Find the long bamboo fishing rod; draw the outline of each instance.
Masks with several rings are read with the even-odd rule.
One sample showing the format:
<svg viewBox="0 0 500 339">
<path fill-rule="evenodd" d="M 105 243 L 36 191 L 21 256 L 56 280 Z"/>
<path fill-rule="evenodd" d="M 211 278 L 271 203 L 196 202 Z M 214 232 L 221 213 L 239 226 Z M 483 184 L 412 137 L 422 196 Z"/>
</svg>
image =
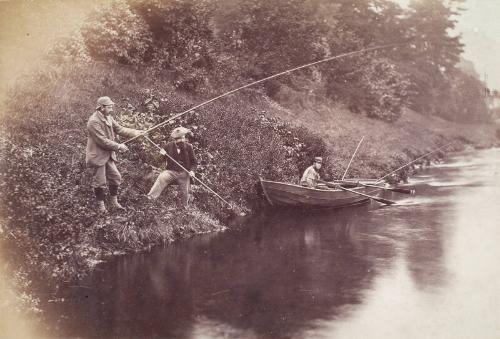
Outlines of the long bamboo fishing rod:
<svg viewBox="0 0 500 339">
<path fill-rule="evenodd" d="M 345 171 L 343 175 L 341 180 L 345 180 L 344 179 L 354 158 L 361 144 L 364 139 L 365 136 L 363 136 L 357 146 L 353 154 Z"/>
<path fill-rule="evenodd" d="M 214 101 L 234 93 L 241 90 L 265 81 L 308 67 L 333 60 L 361 53 L 398 46 L 402 44 L 388 44 L 366 48 L 359 50 L 345 53 L 306 64 L 275 74 L 253 82 L 229 91 L 222 94 L 199 104 L 194 106 L 183 112 L 179 113 L 160 123 L 151 127 L 144 132 L 129 139 L 124 142 L 125 145 L 135 139 L 145 135 L 150 132 L 164 125 L 170 121 L 178 118 L 194 110 L 210 103 Z"/>
<path fill-rule="evenodd" d="M 195 176 L 192 177 L 212 193 L 222 201 L 228 205 L 232 210 L 233 206 L 208 186 Z M 176 164 L 183 170 L 187 173 L 189 174 L 189 171 L 183 166 L 169 155 L 165 152 L 161 152 Z M 164 149 L 154 142 L 147 136 L 144 136 L 146 140 L 150 142 L 150 143 L 161 151 L 164 151 Z"/>
<path fill-rule="evenodd" d="M 390 175 L 406 167 L 423 158 L 429 155 L 438 151 L 443 148 L 448 146 L 453 143 L 455 142 L 453 141 L 441 147 L 440 147 L 437 149 L 427 153 L 408 163 L 385 175 L 377 180 L 375 183 L 375 184 L 382 181 L 384 179 Z"/>
</svg>

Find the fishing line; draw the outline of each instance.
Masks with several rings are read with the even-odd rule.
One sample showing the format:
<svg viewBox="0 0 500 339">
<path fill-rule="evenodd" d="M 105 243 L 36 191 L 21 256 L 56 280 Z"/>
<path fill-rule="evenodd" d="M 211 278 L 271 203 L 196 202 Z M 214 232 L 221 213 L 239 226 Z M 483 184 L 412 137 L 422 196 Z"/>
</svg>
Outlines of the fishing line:
<svg viewBox="0 0 500 339">
<path fill-rule="evenodd" d="M 455 142 L 453 141 L 449 143 L 443 146 L 442 146 L 435 150 L 427 153 L 408 163 L 385 175 L 377 180 L 375 183 L 377 183 L 381 181 L 385 178 L 394 173 L 404 168 L 421 159 L 431 154 L 436 152 L 441 149 Z"/>
<path fill-rule="evenodd" d="M 194 110 L 210 103 L 214 101 L 234 93 L 241 90 L 260 83 L 301 69 L 322 63 L 337 59 L 344 57 L 350 56 L 361 53 L 403 45 L 400 43 L 396 44 L 389 44 L 371 47 L 355 51 L 345 53 L 334 56 L 299 66 L 261 79 L 237 88 L 224 93 L 220 95 L 194 106 L 185 111 L 173 116 L 166 120 L 158 124 L 151 127 L 144 132 L 129 139 L 124 142 L 125 145 L 135 139 L 145 135 L 150 132 L 166 124 L 171 121 L 180 117 Z"/>
</svg>

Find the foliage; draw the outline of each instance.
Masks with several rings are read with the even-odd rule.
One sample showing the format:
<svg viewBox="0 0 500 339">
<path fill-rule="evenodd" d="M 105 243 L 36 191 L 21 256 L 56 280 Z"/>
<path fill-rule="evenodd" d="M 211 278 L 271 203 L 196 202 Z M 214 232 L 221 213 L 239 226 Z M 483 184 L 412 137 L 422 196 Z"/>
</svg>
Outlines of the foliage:
<svg viewBox="0 0 500 339">
<path fill-rule="evenodd" d="M 358 67 L 345 71 L 343 77 L 344 85 L 337 80 L 329 81 L 328 88 L 329 93 L 334 99 L 343 100 L 351 111 L 356 112 L 364 112 L 370 117 L 380 119 L 388 122 L 392 122 L 396 120 L 401 116 L 403 111 L 408 105 L 408 101 L 410 85 L 410 81 L 398 68 L 394 63 L 385 58 L 374 58 L 358 62 Z M 338 72 L 333 72 L 330 77 L 338 77 Z"/>
<path fill-rule="evenodd" d="M 449 91 L 460 85 L 453 82 L 462 79 L 454 74 L 462 50 L 461 37 L 450 34 L 455 26 L 455 16 L 459 14 L 460 0 L 440 1 L 412 1 L 407 10 L 388 0 L 324 1 L 320 0 L 232 1 L 191 1 L 129 0 L 112 2 L 89 17 L 82 29 L 85 51 L 73 40 L 68 42 L 69 55 L 79 51 L 99 60 L 147 66 L 168 76 L 168 81 L 178 89 L 192 93 L 214 93 L 214 88 L 233 87 L 312 61 L 369 46 L 393 43 L 399 44 L 396 48 L 346 57 L 314 68 L 309 68 L 263 83 L 266 94 L 275 99 L 283 85 L 294 88 L 309 78 L 308 88 L 303 87 L 301 91 L 316 90 L 345 105 L 354 112 L 364 112 L 370 117 L 392 122 L 398 119 L 406 107 L 428 115 L 437 115 L 450 119 L 463 119 L 464 113 L 452 108 L 443 112 L 443 98 L 449 98 L 448 106 L 455 107 Z M 480 106 L 485 104 L 477 103 L 473 120 L 483 120 L 487 115 Z"/>
<path fill-rule="evenodd" d="M 129 0 L 131 10 L 138 14 L 148 24 L 149 30 L 154 40 L 148 56 L 144 61 L 149 62 L 155 67 L 173 71 L 173 80 L 176 87 L 183 90 L 194 91 L 205 83 L 206 70 L 212 69 L 214 61 L 212 56 L 213 44 L 212 30 L 210 28 L 210 21 L 214 3 L 210 1 L 189 1 Z"/>
<path fill-rule="evenodd" d="M 489 121 L 490 116 L 485 99 L 488 95 L 484 86 L 475 76 L 465 74 L 461 71 L 457 70 L 449 81 L 447 86 L 442 90 L 443 94 L 440 99 L 437 105 L 437 110 L 439 111 L 439 115 L 452 121 L 467 122 Z"/>
<path fill-rule="evenodd" d="M 218 36 L 225 51 L 238 59 L 238 63 L 245 68 L 250 76 L 268 75 L 324 57 L 328 53 L 327 46 L 323 37 L 327 27 L 320 21 L 316 11 L 317 7 L 316 1 L 280 0 L 271 2 L 262 0 L 234 1 L 225 11 L 221 10 L 216 19 Z"/>
<path fill-rule="evenodd" d="M 136 64 L 141 63 L 153 43 L 152 34 L 143 18 L 133 13 L 130 9 L 127 4 L 121 1 L 115 1 L 107 5 L 102 7 L 91 15 L 81 29 L 82 36 L 86 47 L 90 55 L 97 60 L 110 61 L 114 61 L 126 64 Z"/>
<path fill-rule="evenodd" d="M 406 101 L 408 96 L 409 80 L 402 74 L 398 71 L 396 66 L 387 59 L 379 59 L 369 64 L 369 69 L 364 73 L 364 82 L 366 90 L 360 89 L 364 93 L 365 99 L 364 110 L 366 110 L 368 116 L 391 122 L 397 120 L 401 116 L 403 109 L 407 106 Z"/>
</svg>

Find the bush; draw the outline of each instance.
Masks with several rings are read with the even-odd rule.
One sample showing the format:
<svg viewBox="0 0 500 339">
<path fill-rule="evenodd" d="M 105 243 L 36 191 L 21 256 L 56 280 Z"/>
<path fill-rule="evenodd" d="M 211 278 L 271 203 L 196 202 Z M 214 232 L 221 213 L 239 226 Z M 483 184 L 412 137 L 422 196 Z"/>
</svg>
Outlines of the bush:
<svg viewBox="0 0 500 339">
<path fill-rule="evenodd" d="M 398 69 L 395 64 L 385 58 L 372 58 L 362 61 L 357 58 L 353 58 L 351 66 L 340 72 L 330 72 L 330 80 L 328 83 L 328 92 L 330 96 L 339 101 L 344 102 L 351 111 L 356 112 L 365 112 L 368 117 L 374 118 L 390 122 L 396 121 L 401 115 L 404 109 L 409 105 L 408 98 L 408 93 L 410 85 L 410 81 Z M 350 61 L 344 61 L 345 67 Z"/>
<path fill-rule="evenodd" d="M 131 11 L 127 3 L 120 1 L 114 1 L 108 5 L 104 6 L 92 13 L 82 27 L 81 32 L 85 45 L 89 53 L 95 60 L 110 61 L 114 61 L 125 64 L 139 64 L 143 62 L 147 52 L 152 48 L 153 40 L 153 36 L 149 28 L 144 19 Z"/>
</svg>

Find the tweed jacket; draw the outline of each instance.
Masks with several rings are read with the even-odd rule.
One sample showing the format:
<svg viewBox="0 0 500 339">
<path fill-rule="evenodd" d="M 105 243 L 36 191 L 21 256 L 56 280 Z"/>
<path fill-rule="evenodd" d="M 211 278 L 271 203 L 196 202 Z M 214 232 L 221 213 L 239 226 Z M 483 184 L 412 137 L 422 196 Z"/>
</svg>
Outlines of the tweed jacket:
<svg viewBox="0 0 500 339">
<path fill-rule="evenodd" d="M 88 120 L 87 127 L 88 137 L 86 151 L 86 163 L 88 166 L 97 167 L 105 165 L 110 158 L 117 162 L 116 151 L 118 151 L 119 143 L 115 141 L 115 136 L 116 134 L 128 137 L 133 137 L 141 133 L 141 131 L 120 126 L 111 116 L 105 117 L 100 111 L 95 111 Z"/>
</svg>

